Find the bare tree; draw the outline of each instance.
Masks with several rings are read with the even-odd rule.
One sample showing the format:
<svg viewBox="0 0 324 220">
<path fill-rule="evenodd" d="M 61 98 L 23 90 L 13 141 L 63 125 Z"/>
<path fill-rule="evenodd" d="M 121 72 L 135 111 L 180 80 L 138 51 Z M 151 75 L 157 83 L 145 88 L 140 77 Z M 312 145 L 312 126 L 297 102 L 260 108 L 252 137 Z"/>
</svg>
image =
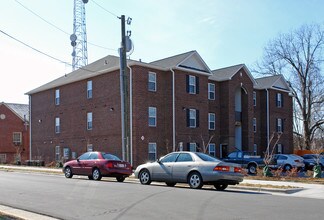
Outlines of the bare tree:
<svg viewBox="0 0 324 220">
<path fill-rule="evenodd" d="M 324 126 L 324 78 L 321 69 L 324 62 L 323 58 L 324 40 L 324 33 L 323 26 L 314 24 L 310 25 L 305 25 L 296 30 L 286 34 L 281 34 L 275 39 L 269 42 L 264 51 L 264 55 L 262 61 L 257 64 L 253 71 L 262 74 L 269 74 L 273 75 L 282 74 L 288 79 L 295 99 L 294 104 L 295 133 L 302 135 L 303 139 L 301 149 L 305 148 L 309 150 L 315 136 L 319 131 L 323 132 Z"/>
<path fill-rule="evenodd" d="M 203 137 L 203 135 L 201 135 L 202 145 L 202 149 L 203 153 L 208 153 L 209 149 L 209 145 L 211 141 L 214 137 L 216 135 L 212 135 L 210 136 L 208 141 L 206 143 L 205 140 Z"/>
</svg>

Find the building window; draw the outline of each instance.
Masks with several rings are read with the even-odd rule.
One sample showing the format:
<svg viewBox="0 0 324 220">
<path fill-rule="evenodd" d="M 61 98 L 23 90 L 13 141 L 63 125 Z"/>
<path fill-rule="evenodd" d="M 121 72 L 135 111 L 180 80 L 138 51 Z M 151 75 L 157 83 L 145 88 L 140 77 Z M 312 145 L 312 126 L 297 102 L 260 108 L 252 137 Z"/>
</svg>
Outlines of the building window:
<svg viewBox="0 0 324 220">
<path fill-rule="evenodd" d="M 253 154 L 256 155 L 257 155 L 257 144 L 254 144 L 253 147 Z"/>
<path fill-rule="evenodd" d="M 276 121 L 276 131 L 280 133 L 284 132 L 283 131 L 283 120 L 281 118 L 277 118 Z"/>
<path fill-rule="evenodd" d="M 199 127 L 199 110 L 193 109 L 187 109 L 187 127 L 194 128 Z"/>
<path fill-rule="evenodd" d="M 197 150 L 197 143 L 189 143 L 189 151 L 192 152 L 196 152 Z"/>
<path fill-rule="evenodd" d="M 283 107 L 283 98 L 281 93 L 277 93 L 276 96 L 276 107 L 280 108 Z"/>
<path fill-rule="evenodd" d="M 93 126 L 93 116 L 92 112 L 88 112 L 87 115 L 87 130 L 92 130 Z"/>
<path fill-rule="evenodd" d="M 149 72 L 148 77 L 148 90 L 151 91 L 155 92 L 156 90 L 156 73 L 153 72 Z"/>
<path fill-rule="evenodd" d="M 256 106 L 256 100 L 257 102 L 256 98 L 257 100 L 256 94 L 255 90 L 254 92 L 253 90 L 253 106 Z"/>
<path fill-rule="evenodd" d="M 186 87 L 187 93 L 192 94 L 199 94 L 199 77 L 194 76 L 190 75 L 186 75 Z"/>
<path fill-rule="evenodd" d="M 90 81 L 87 81 L 87 98 L 90 99 L 92 98 L 92 80 L 88 80 Z"/>
<path fill-rule="evenodd" d="M 55 119 L 55 133 L 60 133 L 60 119 L 61 118 L 57 117 Z"/>
<path fill-rule="evenodd" d="M 55 91 L 55 105 L 59 105 L 60 103 L 60 91 L 61 90 L 57 89 Z"/>
<path fill-rule="evenodd" d="M 13 132 L 13 141 L 14 145 L 21 145 L 22 141 L 22 133 L 20 132 Z"/>
<path fill-rule="evenodd" d="M 277 152 L 278 154 L 282 154 L 283 153 L 282 144 L 278 143 L 280 144 L 277 144 Z"/>
<path fill-rule="evenodd" d="M 216 157 L 216 151 L 215 144 L 214 143 L 210 143 L 209 145 L 208 143 L 208 147 L 209 155 Z"/>
<path fill-rule="evenodd" d="M 215 84 L 211 83 L 208 83 L 208 99 L 211 100 L 215 100 Z"/>
<path fill-rule="evenodd" d="M 66 148 L 63 148 L 63 156 L 65 160 L 66 158 L 66 160 L 70 158 L 70 149 L 68 147 L 64 147 Z"/>
<path fill-rule="evenodd" d="M 156 127 L 156 120 L 157 112 L 156 107 L 149 107 L 149 126 L 152 127 Z"/>
<path fill-rule="evenodd" d="M 93 145 L 92 144 L 88 144 L 87 147 L 87 152 L 92 152 L 93 150 Z"/>
<path fill-rule="evenodd" d="M 215 114 L 213 113 L 209 113 L 208 116 L 208 120 L 209 128 L 208 126 L 209 130 L 215 130 Z"/>
<path fill-rule="evenodd" d="M 56 161 L 60 161 L 61 159 L 61 157 L 60 146 L 56 146 L 55 149 L 55 159 Z"/>
<path fill-rule="evenodd" d="M 155 161 L 156 159 L 156 150 L 157 148 L 156 143 L 149 143 L 148 156 L 149 161 Z"/>
<path fill-rule="evenodd" d="M 253 118 L 253 131 L 254 133 L 257 132 L 257 122 L 256 118 Z"/>
<path fill-rule="evenodd" d="M 6 158 L 6 154 L 0 154 L 0 163 L 6 163 L 7 162 Z"/>
</svg>

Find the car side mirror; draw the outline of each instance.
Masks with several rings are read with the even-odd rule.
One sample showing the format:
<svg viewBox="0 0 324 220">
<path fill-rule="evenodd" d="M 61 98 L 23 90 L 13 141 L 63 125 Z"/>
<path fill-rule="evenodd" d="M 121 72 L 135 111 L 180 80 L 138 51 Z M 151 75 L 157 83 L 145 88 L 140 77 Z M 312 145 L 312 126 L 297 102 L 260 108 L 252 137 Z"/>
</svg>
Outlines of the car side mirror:
<svg viewBox="0 0 324 220">
<path fill-rule="evenodd" d="M 156 162 L 160 164 L 162 163 L 159 158 L 158 160 L 157 158 Z"/>
<path fill-rule="evenodd" d="M 80 162 L 79 158 L 78 157 L 77 162 Z"/>
</svg>

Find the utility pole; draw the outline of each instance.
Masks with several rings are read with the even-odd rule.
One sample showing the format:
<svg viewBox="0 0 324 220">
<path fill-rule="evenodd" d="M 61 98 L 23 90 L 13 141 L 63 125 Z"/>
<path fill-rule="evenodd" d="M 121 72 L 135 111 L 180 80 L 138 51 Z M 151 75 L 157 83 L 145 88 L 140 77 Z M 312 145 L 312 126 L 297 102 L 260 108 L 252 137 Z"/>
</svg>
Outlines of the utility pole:
<svg viewBox="0 0 324 220">
<path fill-rule="evenodd" d="M 130 161 L 129 149 L 129 133 L 130 135 L 129 126 L 129 118 L 128 97 L 128 81 L 127 72 L 126 51 L 126 43 L 125 22 L 125 14 L 120 17 L 121 21 L 121 39 L 122 37 L 121 48 L 119 49 L 120 59 L 120 84 L 121 106 L 121 111 L 122 143 L 122 159 L 128 161 Z"/>
</svg>

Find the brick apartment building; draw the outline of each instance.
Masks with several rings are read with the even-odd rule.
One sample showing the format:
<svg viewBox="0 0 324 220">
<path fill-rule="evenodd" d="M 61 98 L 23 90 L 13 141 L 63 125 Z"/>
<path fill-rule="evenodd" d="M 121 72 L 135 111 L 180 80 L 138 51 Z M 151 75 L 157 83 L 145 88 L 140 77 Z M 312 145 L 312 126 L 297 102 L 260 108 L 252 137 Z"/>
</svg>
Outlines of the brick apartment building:
<svg viewBox="0 0 324 220">
<path fill-rule="evenodd" d="M 0 163 L 15 163 L 18 161 L 23 162 L 29 158 L 29 126 L 28 122 L 29 118 L 29 106 L 24 104 L 14 104 L 1 102 L 0 105 Z"/>
<path fill-rule="evenodd" d="M 238 149 L 253 151 L 257 154 L 262 154 L 265 150 L 272 133 L 283 133 L 276 147 L 277 152 L 292 153 L 292 99 L 288 85 L 282 76 L 277 76 L 255 79 L 244 64 L 211 71 L 204 61 L 196 51 L 191 51 L 186 53 L 149 63 L 128 60 L 129 94 L 129 149 L 130 161 L 135 166 L 150 160 L 154 160 L 168 152 L 177 150 L 204 151 L 219 157 L 225 156 L 228 152 Z M 85 151 L 93 150 L 106 151 L 126 158 L 121 148 L 122 144 L 121 135 L 121 111 L 119 58 L 114 56 L 108 56 L 46 84 L 27 93 L 30 97 L 31 113 L 31 152 L 32 158 L 43 159 L 47 162 L 58 160 L 75 158 Z"/>
</svg>

